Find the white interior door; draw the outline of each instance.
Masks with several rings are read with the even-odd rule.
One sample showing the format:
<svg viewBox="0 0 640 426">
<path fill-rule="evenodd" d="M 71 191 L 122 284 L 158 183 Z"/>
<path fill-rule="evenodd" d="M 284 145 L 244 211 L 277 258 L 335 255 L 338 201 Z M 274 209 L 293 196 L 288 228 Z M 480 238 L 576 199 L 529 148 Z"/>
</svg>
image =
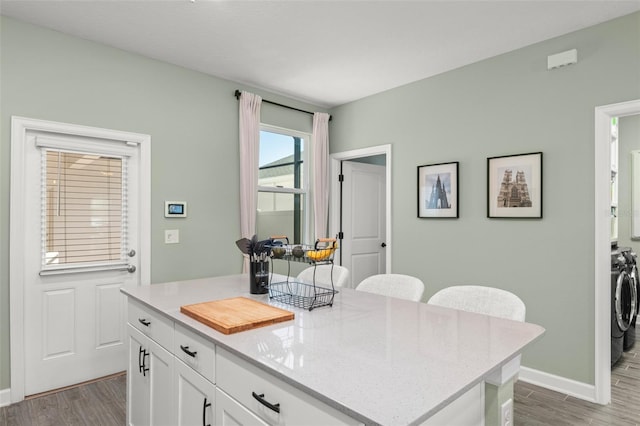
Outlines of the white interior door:
<svg viewBox="0 0 640 426">
<path fill-rule="evenodd" d="M 342 229 L 343 233 L 342 248 L 342 265 L 350 270 L 351 287 L 355 287 L 365 278 L 372 275 L 385 273 L 386 267 L 385 251 L 386 219 L 385 215 L 386 209 L 385 201 L 386 197 L 386 171 L 384 166 L 348 161 L 343 161 L 342 166 L 342 172 L 344 176 L 342 198 Z"/>
<path fill-rule="evenodd" d="M 21 214 L 15 210 L 22 208 L 21 226 L 24 240 L 20 249 L 22 283 L 12 281 L 12 290 L 22 294 L 23 303 L 15 310 L 22 310 L 24 395 L 30 395 L 70 385 L 125 370 L 126 362 L 125 297 L 119 292 L 121 285 L 140 285 L 140 208 L 141 198 L 140 148 L 138 143 L 69 134 L 26 130 L 23 136 L 22 176 L 23 192 L 14 206 L 12 197 L 12 219 Z M 18 351 L 12 342 L 12 368 Z M 12 334 L 15 330 L 13 322 L 19 315 L 12 313 Z M 12 227 L 12 240 L 19 237 Z M 19 166 L 12 157 L 12 168 Z"/>
</svg>

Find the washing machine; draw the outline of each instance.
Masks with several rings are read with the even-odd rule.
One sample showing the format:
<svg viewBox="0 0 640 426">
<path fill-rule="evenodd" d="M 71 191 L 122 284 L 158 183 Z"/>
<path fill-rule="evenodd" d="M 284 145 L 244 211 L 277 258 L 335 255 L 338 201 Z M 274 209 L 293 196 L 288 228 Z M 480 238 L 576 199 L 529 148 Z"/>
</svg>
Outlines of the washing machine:
<svg viewBox="0 0 640 426">
<path fill-rule="evenodd" d="M 632 320 L 635 313 L 635 302 L 632 298 L 632 290 L 633 286 L 632 281 L 628 273 L 625 256 L 617 249 L 612 251 L 611 256 L 611 299 L 612 303 L 611 312 L 611 367 L 620 359 L 623 352 L 625 332 L 629 329 Z"/>
<path fill-rule="evenodd" d="M 635 309 L 634 314 L 630 322 L 630 326 L 625 332 L 623 344 L 623 351 L 627 351 L 634 347 L 636 339 L 636 324 L 638 313 L 640 306 L 640 282 L 638 278 L 637 255 L 630 247 L 618 249 L 625 258 L 626 266 L 626 270 L 629 275 L 631 282 L 631 299 Z"/>
</svg>

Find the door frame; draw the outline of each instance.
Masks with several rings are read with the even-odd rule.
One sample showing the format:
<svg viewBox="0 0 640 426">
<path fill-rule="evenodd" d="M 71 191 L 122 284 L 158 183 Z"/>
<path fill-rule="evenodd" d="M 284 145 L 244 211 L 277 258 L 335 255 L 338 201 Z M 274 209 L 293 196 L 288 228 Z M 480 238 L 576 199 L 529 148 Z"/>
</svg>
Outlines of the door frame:
<svg viewBox="0 0 640 426">
<path fill-rule="evenodd" d="M 595 142 L 594 146 L 595 180 L 595 224 L 594 228 L 595 254 L 594 268 L 595 280 L 595 366 L 594 400 L 600 404 L 608 404 L 611 400 L 611 374 L 610 365 L 611 355 L 610 351 L 611 327 L 610 239 L 610 178 L 611 174 L 610 131 L 610 125 L 612 117 L 622 117 L 640 114 L 640 99 L 630 101 L 595 107 Z"/>
<path fill-rule="evenodd" d="M 140 241 L 139 256 L 141 285 L 150 284 L 150 191 L 151 187 L 150 146 L 151 137 L 149 135 L 64 123 L 21 117 L 12 115 L 11 122 L 11 172 L 10 195 L 10 261 L 9 265 L 10 297 L 10 341 L 11 387 L 10 398 L 12 403 L 23 401 L 25 394 L 24 331 L 24 290 L 23 286 L 25 274 L 24 266 L 25 260 L 24 256 L 25 242 L 24 237 L 26 226 L 23 213 L 26 208 L 25 185 L 25 154 L 28 131 L 39 131 L 93 138 L 121 141 L 140 146 L 140 165 L 139 172 L 140 192 L 139 225 Z"/>
<path fill-rule="evenodd" d="M 330 235 L 335 235 L 338 233 L 340 224 L 340 193 L 338 177 L 340 173 L 340 165 L 341 161 L 373 156 L 384 154 L 386 159 L 385 163 L 386 173 L 385 179 L 386 183 L 385 217 L 385 238 L 387 246 L 386 250 L 385 269 L 386 273 L 391 273 L 392 257 L 393 243 L 392 245 L 391 214 L 391 202 L 392 198 L 391 177 L 391 144 L 382 145 L 336 153 L 330 155 L 330 212 L 329 223 Z"/>
</svg>

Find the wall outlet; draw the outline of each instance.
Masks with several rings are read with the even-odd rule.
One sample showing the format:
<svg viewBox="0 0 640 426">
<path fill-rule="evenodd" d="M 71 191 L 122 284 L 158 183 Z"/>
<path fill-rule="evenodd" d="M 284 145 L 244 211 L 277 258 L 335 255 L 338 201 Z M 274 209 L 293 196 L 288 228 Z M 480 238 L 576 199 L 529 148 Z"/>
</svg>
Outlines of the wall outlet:
<svg viewBox="0 0 640 426">
<path fill-rule="evenodd" d="M 179 243 L 179 230 L 165 230 L 165 244 L 174 244 Z"/>
<path fill-rule="evenodd" d="M 514 399 L 510 398 L 501 405 L 500 419 L 500 426 L 514 426 L 513 419 L 513 400 Z"/>
</svg>

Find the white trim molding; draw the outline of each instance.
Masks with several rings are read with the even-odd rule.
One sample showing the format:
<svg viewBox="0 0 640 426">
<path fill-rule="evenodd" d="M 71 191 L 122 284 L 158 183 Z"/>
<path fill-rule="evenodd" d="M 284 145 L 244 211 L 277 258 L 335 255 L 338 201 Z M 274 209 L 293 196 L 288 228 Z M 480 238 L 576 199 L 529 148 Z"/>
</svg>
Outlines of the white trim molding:
<svg viewBox="0 0 640 426">
<path fill-rule="evenodd" d="M 385 155 L 386 161 L 386 201 L 385 211 L 386 217 L 386 233 L 385 240 L 387 245 L 385 267 L 386 273 L 392 273 L 392 252 L 393 248 L 392 239 L 392 214 L 391 210 L 392 202 L 392 181 L 391 183 L 392 169 L 391 144 L 386 144 L 377 146 L 331 154 L 330 157 L 330 200 L 329 235 L 336 235 L 339 230 L 340 222 L 339 218 L 340 214 L 340 194 L 338 178 L 341 161 L 379 155 Z"/>
<path fill-rule="evenodd" d="M 595 386 L 587 384 L 563 377 L 526 367 L 521 367 L 518 378 L 522 381 L 548 389 L 579 398 L 591 402 L 596 402 L 595 397 Z"/>
<path fill-rule="evenodd" d="M 24 306 L 24 290 L 22 285 L 25 275 L 24 266 L 25 230 L 26 225 L 23 213 L 26 209 L 25 184 L 25 159 L 27 132 L 35 131 L 102 139 L 117 142 L 121 141 L 129 145 L 138 145 L 140 153 L 139 181 L 140 185 L 139 198 L 139 226 L 140 284 L 145 285 L 150 284 L 150 254 L 151 246 L 150 231 L 151 163 L 151 139 L 149 135 L 34 119 L 15 116 L 11 117 L 11 171 L 10 194 L 10 226 L 9 241 L 11 253 L 9 275 L 10 301 L 10 339 L 11 378 L 10 403 L 22 401 L 25 395 L 24 328 L 23 308 L 17 309 Z M 7 391 L 3 390 L 3 397 Z"/>
<path fill-rule="evenodd" d="M 594 271 L 595 311 L 595 371 L 594 402 L 601 404 L 608 404 L 611 400 L 611 376 L 610 365 L 611 355 L 610 351 L 611 331 L 610 246 L 610 177 L 611 169 L 610 136 L 611 128 L 610 124 L 613 117 L 621 117 L 640 114 L 640 99 L 619 103 L 596 107 L 595 115 L 594 159 L 595 171 L 594 180 L 595 196 L 594 215 L 595 251 Z"/>
<path fill-rule="evenodd" d="M 10 405 L 11 401 L 10 400 L 10 392 L 11 392 L 10 388 L 6 388 L 8 389 L 4 389 L 0 390 L 0 407 L 2 407 Z"/>
</svg>

